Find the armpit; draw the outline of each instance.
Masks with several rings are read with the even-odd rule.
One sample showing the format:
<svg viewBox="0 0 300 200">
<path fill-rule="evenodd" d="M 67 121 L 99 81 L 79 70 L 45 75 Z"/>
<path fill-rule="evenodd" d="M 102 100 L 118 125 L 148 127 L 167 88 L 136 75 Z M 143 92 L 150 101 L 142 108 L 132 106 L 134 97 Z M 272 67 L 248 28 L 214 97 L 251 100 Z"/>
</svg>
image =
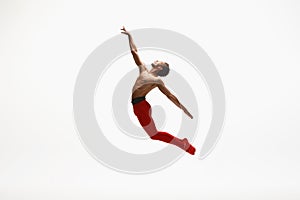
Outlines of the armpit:
<svg viewBox="0 0 300 200">
<path fill-rule="evenodd" d="M 146 65 L 143 63 L 140 65 L 138 65 L 140 72 L 140 73 L 144 71 L 147 71 Z"/>
</svg>

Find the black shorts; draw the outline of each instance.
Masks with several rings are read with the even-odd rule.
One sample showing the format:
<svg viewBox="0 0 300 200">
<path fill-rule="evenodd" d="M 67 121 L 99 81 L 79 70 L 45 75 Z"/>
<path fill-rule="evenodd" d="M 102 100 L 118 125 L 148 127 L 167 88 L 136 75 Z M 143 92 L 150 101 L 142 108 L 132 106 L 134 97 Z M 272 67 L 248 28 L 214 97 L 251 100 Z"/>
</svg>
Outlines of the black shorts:
<svg viewBox="0 0 300 200">
<path fill-rule="evenodd" d="M 141 96 L 143 97 L 139 97 L 132 99 L 131 103 L 133 104 L 133 105 L 138 103 L 144 100 L 145 100 L 145 96 Z"/>
</svg>

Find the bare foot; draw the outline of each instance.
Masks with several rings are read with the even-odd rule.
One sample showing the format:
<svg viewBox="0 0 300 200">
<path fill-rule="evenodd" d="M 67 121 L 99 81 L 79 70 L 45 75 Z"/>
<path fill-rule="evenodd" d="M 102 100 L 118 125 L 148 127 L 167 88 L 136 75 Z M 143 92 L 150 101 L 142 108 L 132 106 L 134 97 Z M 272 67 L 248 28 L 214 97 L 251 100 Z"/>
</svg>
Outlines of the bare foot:
<svg viewBox="0 0 300 200">
<path fill-rule="evenodd" d="M 196 150 L 195 147 L 194 147 L 188 142 L 187 138 L 185 138 L 182 140 L 184 144 L 184 150 L 192 155 L 194 155 Z"/>
<path fill-rule="evenodd" d="M 188 150 L 187 149 L 189 146 L 190 145 L 187 139 L 188 138 L 184 138 L 182 139 L 183 143 L 183 146 L 184 150 Z"/>
</svg>

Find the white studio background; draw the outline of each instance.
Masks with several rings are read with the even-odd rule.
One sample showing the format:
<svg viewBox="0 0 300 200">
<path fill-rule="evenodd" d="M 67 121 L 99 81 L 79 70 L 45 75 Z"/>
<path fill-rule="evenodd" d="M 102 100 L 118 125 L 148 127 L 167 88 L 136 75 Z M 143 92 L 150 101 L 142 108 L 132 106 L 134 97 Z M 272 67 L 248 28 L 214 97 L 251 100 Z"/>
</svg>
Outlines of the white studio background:
<svg viewBox="0 0 300 200">
<path fill-rule="evenodd" d="M 90 1 L 7 1 L 0 1 L 0 78 L 1 86 L 0 166 L 0 199 L 6 200 L 25 199 L 173 199 L 300 199 L 300 145 L 299 126 L 300 98 L 299 59 L 300 47 L 300 3 L 296 1 L 179 1 Z M 119 29 L 124 24 L 129 30 L 148 27 L 169 29 L 184 34 L 202 46 L 216 65 L 224 84 L 227 102 L 226 119 L 222 136 L 213 152 L 204 160 L 200 161 L 191 156 L 186 155 L 173 165 L 157 173 L 137 176 L 118 173 L 103 166 L 91 157 L 81 144 L 74 125 L 72 107 L 72 95 L 77 74 L 82 64 L 89 54 L 101 43 L 120 32 Z"/>
</svg>

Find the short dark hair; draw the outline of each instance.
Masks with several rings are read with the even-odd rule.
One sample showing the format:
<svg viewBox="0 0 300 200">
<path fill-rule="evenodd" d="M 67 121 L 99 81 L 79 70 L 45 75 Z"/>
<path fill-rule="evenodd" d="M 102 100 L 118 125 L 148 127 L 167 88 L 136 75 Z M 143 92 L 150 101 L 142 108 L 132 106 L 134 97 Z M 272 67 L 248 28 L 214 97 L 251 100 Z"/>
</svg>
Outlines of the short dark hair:
<svg viewBox="0 0 300 200">
<path fill-rule="evenodd" d="M 161 70 L 156 74 L 159 76 L 164 76 L 168 75 L 169 71 L 170 71 L 169 66 L 169 64 L 167 63 L 163 64 L 165 65 L 161 65 L 162 69 L 163 70 Z"/>
</svg>

